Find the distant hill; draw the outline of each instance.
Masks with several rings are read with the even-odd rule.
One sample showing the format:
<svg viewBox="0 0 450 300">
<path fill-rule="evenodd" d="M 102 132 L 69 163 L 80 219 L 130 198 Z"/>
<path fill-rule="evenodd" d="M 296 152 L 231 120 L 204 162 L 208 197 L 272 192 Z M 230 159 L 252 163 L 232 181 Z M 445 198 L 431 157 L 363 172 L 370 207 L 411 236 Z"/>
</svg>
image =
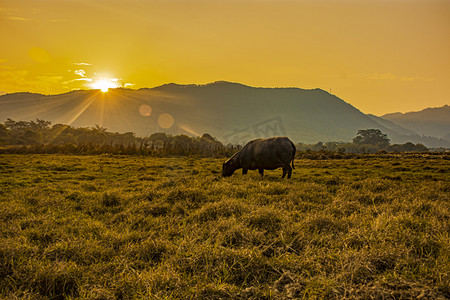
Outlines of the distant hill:
<svg viewBox="0 0 450 300">
<path fill-rule="evenodd" d="M 207 132 L 225 143 L 244 143 L 254 138 L 281 135 L 288 135 L 294 142 L 313 143 L 320 141 L 351 141 L 359 129 L 377 128 L 389 135 L 393 143 L 400 135 L 410 132 L 404 129 L 398 134 L 396 129 L 364 114 L 343 100 L 320 89 L 307 90 L 298 88 L 257 88 L 229 82 L 216 82 L 204 85 L 187 85 L 169 84 L 157 87 L 136 90 L 122 89 L 113 89 L 106 93 L 96 90 L 78 91 L 57 95 L 45 95 L 25 93 L 17 93 L 0 96 L 0 123 L 9 118 L 16 120 L 33 120 L 37 118 L 50 121 L 54 124 L 60 123 L 80 127 L 102 126 L 113 132 L 134 132 L 139 136 L 148 136 L 156 132 L 163 132 L 174 134 L 200 135 Z"/>
<path fill-rule="evenodd" d="M 386 119 L 381 118 L 371 114 L 367 114 L 368 117 L 375 121 L 379 124 L 384 126 L 397 135 L 408 136 L 417 134 L 417 133 L 413 131 L 403 127 L 397 124 Z"/>
<path fill-rule="evenodd" d="M 381 117 L 405 128 L 412 130 L 421 135 L 431 136 L 448 139 L 450 132 L 450 106 L 446 105 L 442 107 L 428 108 L 418 112 L 400 113 L 394 113 L 383 115 Z"/>
<path fill-rule="evenodd" d="M 428 147 L 450 147 L 450 140 L 442 139 L 431 136 L 420 135 L 417 133 L 409 129 L 407 129 L 397 124 L 386 119 L 381 118 L 374 115 L 368 114 L 369 117 L 387 129 L 385 132 L 390 139 L 392 143 L 403 144 L 407 142 L 411 142 L 416 144 L 419 143 L 426 145 Z"/>
</svg>

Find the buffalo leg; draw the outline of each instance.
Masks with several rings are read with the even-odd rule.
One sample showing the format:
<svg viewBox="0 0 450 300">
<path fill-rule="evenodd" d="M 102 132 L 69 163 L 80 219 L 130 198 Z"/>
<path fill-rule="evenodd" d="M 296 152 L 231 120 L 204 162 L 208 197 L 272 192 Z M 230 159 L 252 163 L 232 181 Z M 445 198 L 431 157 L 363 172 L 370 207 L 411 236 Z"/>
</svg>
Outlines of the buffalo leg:
<svg viewBox="0 0 450 300">
<path fill-rule="evenodd" d="M 248 170 L 248 169 L 243 168 L 242 173 L 243 175 L 247 174 Z"/>
<path fill-rule="evenodd" d="M 283 173 L 282 178 L 284 178 L 287 173 L 288 177 L 287 175 L 288 180 L 290 177 L 291 179 L 292 169 L 290 165 L 286 165 L 288 166 L 283 167 Z"/>
<path fill-rule="evenodd" d="M 288 174 L 287 178 L 290 179 L 291 177 L 292 172 L 292 168 L 289 168 L 288 173 Z"/>
<path fill-rule="evenodd" d="M 264 171 L 264 169 L 259 169 L 259 173 L 261 176 L 262 177 L 263 177 Z"/>
</svg>

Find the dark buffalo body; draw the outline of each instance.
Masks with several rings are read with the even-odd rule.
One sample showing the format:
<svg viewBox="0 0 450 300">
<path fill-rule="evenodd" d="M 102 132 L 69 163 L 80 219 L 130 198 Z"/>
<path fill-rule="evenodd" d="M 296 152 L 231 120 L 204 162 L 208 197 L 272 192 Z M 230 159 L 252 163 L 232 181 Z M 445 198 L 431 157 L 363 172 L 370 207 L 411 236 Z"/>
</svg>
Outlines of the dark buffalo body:
<svg viewBox="0 0 450 300">
<path fill-rule="evenodd" d="M 264 170 L 273 170 L 282 167 L 283 169 L 282 179 L 287 174 L 290 179 L 292 171 L 294 167 L 294 157 L 296 152 L 296 148 L 292 141 L 286 137 L 273 137 L 271 138 L 253 140 L 248 143 L 223 164 L 223 171 L 222 176 L 231 176 L 235 170 L 242 168 L 243 170 L 243 174 L 246 174 L 248 170 L 258 170 L 262 177 Z"/>
</svg>

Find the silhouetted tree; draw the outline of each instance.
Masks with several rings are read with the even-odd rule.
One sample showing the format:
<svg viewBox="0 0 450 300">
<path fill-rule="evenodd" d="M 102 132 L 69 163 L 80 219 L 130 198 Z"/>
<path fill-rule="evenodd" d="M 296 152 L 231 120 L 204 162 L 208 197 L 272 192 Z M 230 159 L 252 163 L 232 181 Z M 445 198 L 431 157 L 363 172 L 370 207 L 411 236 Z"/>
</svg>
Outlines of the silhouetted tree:
<svg viewBox="0 0 450 300">
<path fill-rule="evenodd" d="M 382 149 L 387 148 L 390 144 L 390 139 L 378 129 L 367 129 L 365 130 L 358 130 L 357 135 L 353 140 L 354 145 L 355 144 L 362 145 L 370 145 L 378 147 Z"/>
<path fill-rule="evenodd" d="M 399 152 L 426 152 L 430 150 L 422 144 L 414 144 L 410 142 L 408 142 L 404 144 L 396 144 L 389 146 L 388 150 L 390 151 Z"/>
<path fill-rule="evenodd" d="M 166 133 L 153 133 L 148 139 L 148 140 L 153 141 L 159 141 L 166 142 L 170 139 L 169 138 Z"/>
<path fill-rule="evenodd" d="M 426 152 L 430 150 L 424 145 L 420 143 L 419 143 L 415 145 L 414 151 L 422 152 Z"/>
<path fill-rule="evenodd" d="M 35 129 L 42 130 L 49 129 L 51 125 L 51 123 L 50 121 L 46 121 L 38 119 L 36 119 L 36 122 L 32 121 L 30 123 L 31 127 L 33 127 Z"/>
<path fill-rule="evenodd" d="M 314 144 L 313 150 L 316 151 L 324 150 L 324 146 L 323 142 L 318 142 L 315 146 Z"/>
<path fill-rule="evenodd" d="M 5 144 L 7 141 L 7 137 L 9 134 L 8 130 L 5 125 L 1 124 L 0 125 L 0 145 L 3 144 Z"/>
<path fill-rule="evenodd" d="M 209 133 L 204 133 L 201 137 L 201 139 L 212 142 L 215 142 L 214 136 L 213 138 Z"/>
</svg>

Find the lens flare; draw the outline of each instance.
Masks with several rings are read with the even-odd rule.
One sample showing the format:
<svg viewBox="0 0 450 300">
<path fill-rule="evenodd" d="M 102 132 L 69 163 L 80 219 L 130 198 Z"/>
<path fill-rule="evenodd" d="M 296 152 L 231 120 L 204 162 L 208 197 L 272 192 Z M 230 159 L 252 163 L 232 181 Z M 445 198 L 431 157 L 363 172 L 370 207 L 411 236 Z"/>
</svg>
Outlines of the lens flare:
<svg viewBox="0 0 450 300">
<path fill-rule="evenodd" d="M 139 112 L 142 116 L 149 117 L 151 115 L 152 111 L 151 107 L 149 105 L 143 104 L 139 107 Z"/>
<path fill-rule="evenodd" d="M 37 47 L 33 47 L 29 49 L 28 53 L 30 57 L 30 58 L 39 63 L 40 63 L 44 64 L 50 62 L 51 58 L 50 54 L 44 49 Z"/>
<path fill-rule="evenodd" d="M 163 113 L 159 116 L 158 121 L 158 123 L 160 127 L 164 129 L 168 129 L 172 127 L 174 123 L 174 119 L 172 115 L 168 113 Z"/>
</svg>

